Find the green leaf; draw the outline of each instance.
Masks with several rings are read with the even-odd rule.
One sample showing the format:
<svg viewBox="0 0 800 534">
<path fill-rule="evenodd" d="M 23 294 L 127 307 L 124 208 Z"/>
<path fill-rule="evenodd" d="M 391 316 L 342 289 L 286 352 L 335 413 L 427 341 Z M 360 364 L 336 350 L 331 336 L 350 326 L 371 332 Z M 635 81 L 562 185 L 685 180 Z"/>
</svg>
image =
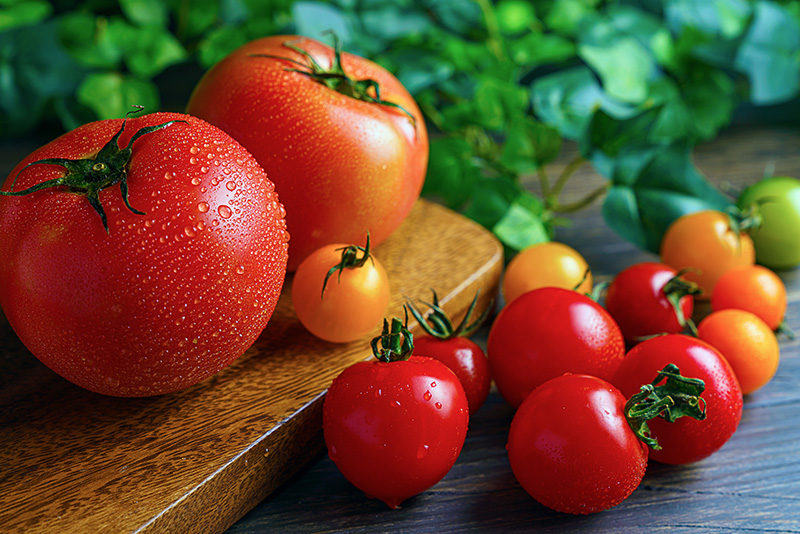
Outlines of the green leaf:
<svg viewBox="0 0 800 534">
<path fill-rule="evenodd" d="M 144 106 L 145 110 L 156 111 L 159 107 L 159 100 L 157 88 L 153 83 L 133 77 L 128 77 L 112 72 L 105 73 L 95 73 L 88 75 L 77 90 L 77 98 L 79 102 L 95 111 L 100 119 L 104 119 L 124 117 L 131 110 L 134 105 Z"/>
<path fill-rule="evenodd" d="M 675 31 L 679 32 L 688 27 L 710 36 L 718 36 L 724 39 L 732 39 L 738 37 L 745 30 L 750 14 L 750 5 L 745 0 L 670 0 L 666 2 L 665 17 L 668 23 Z"/>
<path fill-rule="evenodd" d="M 515 82 L 511 82 L 491 77 L 484 77 L 479 79 L 472 104 L 473 109 L 475 114 L 473 120 L 490 130 L 500 130 L 510 118 L 523 114 L 528 103 L 527 91 Z"/>
<path fill-rule="evenodd" d="M 153 26 L 166 27 L 168 20 L 168 13 L 166 4 L 161 0 L 119 0 L 119 6 L 126 17 L 135 24 L 141 26 Z"/>
<path fill-rule="evenodd" d="M 578 53 L 600 76 L 604 89 L 610 96 L 625 102 L 636 104 L 640 104 L 646 99 L 648 92 L 648 80 L 654 72 L 655 67 L 653 58 L 640 42 L 631 37 L 620 37 L 610 42 L 599 44 L 581 43 L 578 48 Z"/>
<path fill-rule="evenodd" d="M 319 2 L 305 1 L 301 0 L 294 3 L 292 7 L 292 17 L 295 23 L 297 34 L 324 40 L 324 32 L 333 31 L 341 40 L 345 47 L 352 39 L 353 33 L 350 22 L 339 9 L 334 6 Z"/>
<path fill-rule="evenodd" d="M 800 89 L 800 23 L 786 10 L 778 4 L 762 0 L 756 3 L 754 20 L 736 57 L 735 66 L 747 75 L 750 82 L 750 97 L 753 103 L 761 105 L 783 102 L 795 97 Z"/>
<path fill-rule="evenodd" d="M 131 25 L 119 17 L 110 21 L 108 30 L 114 43 L 122 50 L 125 63 L 135 76 L 145 79 L 151 78 L 160 73 L 166 68 L 174 64 L 182 62 L 189 55 L 174 35 L 160 28 L 153 26 L 139 28 Z"/>
<path fill-rule="evenodd" d="M 247 42 L 247 37 L 241 28 L 226 26 L 221 26 L 209 32 L 202 41 L 198 44 L 197 55 L 199 63 L 206 69 L 210 67 L 222 59 L 235 49 L 243 45 Z"/>
<path fill-rule="evenodd" d="M 532 69 L 541 65 L 558 64 L 574 57 L 576 53 L 576 47 L 573 42 L 563 37 L 553 34 L 547 34 L 540 32 L 530 32 L 519 38 L 509 42 L 509 52 L 512 59 L 515 63 L 528 69 Z"/>
<path fill-rule="evenodd" d="M 493 228 L 503 217 L 510 208 L 512 203 L 525 191 L 520 184 L 511 177 L 507 176 L 500 176 L 494 177 L 480 176 L 476 181 L 469 203 L 463 211 L 463 214 L 489 229 Z"/>
<path fill-rule="evenodd" d="M 553 3 L 551 8 L 545 18 L 546 26 L 554 31 L 563 35 L 574 36 L 579 33 L 579 28 L 586 19 L 592 17 L 596 12 L 595 6 L 599 3 L 599 0 L 558 0 Z"/>
<path fill-rule="evenodd" d="M 458 137 L 440 137 L 430 140 L 430 154 L 426 178 L 421 195 L 439 200 L 452 209 L 459 209 L 469 201 L 480 175 L 480 171 L 473 162 L 474 155 L 471 146 L 465 139 Z"/>
<path fill-rule="evenodd" d="M 553 161 L 559 154 L 562 144 L 562 138 L 556 129 L 540 122 L 531 117 L 520 114 L 512 118 L 507 129 L 500 157 L 501 164 L 521 175 L 528 173 Z"/>
<path fill-rule="evenodd" d="M 89 67 L 109 69 L 118 67 L 122 60 L 123 50 L 115 40 L 109 30 L 108 20 L 85 12 L 69 13 L 58 19 L 58 36 L 66 50 L 81 64 Z"/>
<path fill-rule="evenodd" d="M 552 231 L 543 219 L 543 205 L 538 197 L 525 193 L 513 201 L 499 221 L 492 228 L 493 232 L 505 246 L 514 251 L 518 251 L 534 244 L 549 241 L 552 237 Z"/>
<path fill-rule="evenodd" d="M 36 0 L 12 2 L 0 9 L 0 31 L 6 31 L 16 27 L 29 26 L 33 25 L 44 20 L 52 13 L 53 9 L 49 2 Z"/>
</svg>

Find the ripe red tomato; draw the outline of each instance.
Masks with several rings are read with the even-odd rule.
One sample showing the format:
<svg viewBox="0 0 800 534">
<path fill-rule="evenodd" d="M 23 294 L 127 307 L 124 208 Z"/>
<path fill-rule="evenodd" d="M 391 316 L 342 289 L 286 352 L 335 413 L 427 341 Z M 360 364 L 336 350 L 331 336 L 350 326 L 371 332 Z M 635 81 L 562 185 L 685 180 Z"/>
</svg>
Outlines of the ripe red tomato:
<svg viewBox="0 0 800 534">
<path fill-rule="evenodd" d="M 301 322 L 314 336 L 330 342 L 345 343 L 359 339 L 379 328 L 389 303 L 390 295 L 389 278 L 380 261 L 371 254 L 368 235 L 366 247 L 344 244 L 333 244 L 322 247 L 306 258 L 300 265 L 294 275 L 292 283 L 292 301 L 296 315 Z"/>
<path fill-rule="evenodd" d="M 80 193 L 66 185 L 51 187 L 23 196 L 0 196 L 0 304 L 21 341 L 43 363 L 67 379 L 87 389 L 114 396 L 145 396 L 171 392 L 190 386 L 219 371 L 245 352 L 265 327 L 275 307 L 285 275 L 287 248 L 283 210 L 269 180 L 253 158 L 227 134 L 200 119 L 173 113 L 159 113 L 128 119 L 116 142 L 124 120 L 106 120 L 83 125 L 33 152 L 12 171 L 2 190 L 20 192 L 48 180 L 74 181 L 83 175 L 90 177 L 90 190 L 110 167 L 127 168 L 127 176 L 98 191 Z M 31 164 L 38 160 L 53 158 L 96 158 L 93 162 L 54 164 Z M 153 132 L 145 129 L 178 120 Z M 100 211 L 107 215 L 108 231 L 104 227 Z M 124 158 L 130 143 L 129 162 Z"/>
<path fill-rule="evenodd" d="M 630 266 L 619 273 L 608 286 L 605 302 L 606 308 L 618 324 L 628 344 L 633 345 L 645 337 L 663 333 L 681 333 L 691 318 L 694 308 L 693 295 L 700 292 L 699 287 L 683 279 L 675 269 L 663 264 L 652 262 L 644 262 Z"/>
<path fill-rule="evenodd" d="M 741 266 L 752 265 L 755 261 L 755 253 L 752 238 L 733 226 L 731 218 L 727 214 L 713 210 L 704 210 L 679 217 L 666 231 L 660 246 L 660 254 L 662 262 L 680 271 L 686 270 L 685 278 L 699 285 L 703 291 L 696 298 L 710 299 L 719 278 L 730 269 Z"/>
<path fill-rule="evenodd" d="M 438 295 L 433 291 L 433 302 L 428 304 L 431 310 L 427 318 L 411 304 L 408 308 L 427 335 L 415 339 L 416 354 L 433 358 L 443 362 L 456 374 L 465 390 L 468 400 L 470 415 L 474 414 L 486 401 L 491 385 L 491 377 L 488 360 L 483 349 L 468 337 L 481 325 L 490 310 L 491 306 L 479 317 L 470 323 L 471 316 L 478 299 L 477 293 L 459 326 L 454 326 L 448 315 L 439 305 Z"/>
<path fill-rule="evenodd" d="M 444 477 L 456 461 L 465 440 L 469 417 L 467 400 L 464 390 L 455 374 L 444 364 L 431 358 L 412 355 L 413 344 L 405 342 L 404 348 L 376 354 L 380 360 L 359 362 L 345 369 L 333 382 L 326 395 L 323 407 L 323 430 L 329 456 L 346 478 L 370 498 L 378 498 L 392 508 L 396 508 L 405 500 L 431 487 Z M 393 319 L 392 332 L 400 332 L 399 320 Z M 386 346 L 386 327 L 382 338 Z"/>
<path fill-rule="evenodd" d="M 609 313 L 590 298 L 574 291 L 561 288 L 546 287 L 525 293 L 504 307 L 498 315 L 490 330 L 487 347 L 491 374 L 501 395 L 514 407 L 518 407 L 534 388 L 550 379 L 568 372 L 589 374 L 604 379 L 610 379 L 624 357 L 625 347 L 621 331 Z"/>
<path fill-rule="evenodd" d="M 695 338 L 679 334 L 671 334 L 652 338 L 636 345 L 625 357 L 611 381 L 626 396 L 632 395 L 657 372 L 669 363 L 675 363 L 683 375 L 700 379 L 706 384 L 703 398 L 707 406 L 707 418 L 703 422 L 685 417 L 673 423 L 658 419 L 650 421 L 651 432 L 663 449 L 651 451 L 651 458 L 662 463 L 673 464 L 686 464 L 702 460 L 721 448 L 735 432 L 741 419 L 743 403 L 742 393 L 733 369 L 717 350 L 705 342 Z"/>
<path fill-rule="evenodd" d="M 186 112 L 204 119 L 226 131 L 252 153 L 275 184 L 287 211 L 288 228 L 291 235 L 289 270 L 293 271 L 307 255 L 326 244 L 359 242 L 366 228 L 370 230 L 375 246 L 381 243 L 407 216 L 420 193 L 426 171 L 429 147 L 424 119 L 412 97 L 392 74 L 369 60 L 346 53 L 338 54 L 335 49 L 306 37 L 282 35 L 259 39 L 243 45 L 208 71 L 193 91 Z M 353 91 L 366 93 L 363 100 L 347 94 Z M 388 104 L 375 102 L 377 96 Z"/>
<path fill-rule="evenodd" d="M 601 511 L 619 504 L 637 488 L 645 473 L 648 456 L 648 447 L 638 439 L 628 424 L 624 414 L 625 397 L 611 384 L 594 376 L 569 374 L 549 380 L 535 389 L 525 400 L 515 414 L 510 428 L 507 448 L 512 471 L 524 489 L 541 504 L 558 511 L 575 514 L 587 514 Z"/>
</svg>

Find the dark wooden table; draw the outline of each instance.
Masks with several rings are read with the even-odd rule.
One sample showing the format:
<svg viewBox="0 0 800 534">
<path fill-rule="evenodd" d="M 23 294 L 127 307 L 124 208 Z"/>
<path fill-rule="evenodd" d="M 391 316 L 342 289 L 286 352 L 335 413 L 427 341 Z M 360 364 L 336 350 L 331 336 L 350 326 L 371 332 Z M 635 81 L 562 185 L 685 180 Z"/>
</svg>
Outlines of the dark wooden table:
<svg viewBox="0 0 800 534">
<path fill-rule="evenodd" d="M 381 502 L 369 499 L 347 482 L 324 454 L 240 520 L 227 532 L 241 534 L 264 532 L 450 532 L 479 531 L 594 532 L 800 532 L 800 342 L 781 338 L 781 362 L 777 374 L 766 387 L 746 397 L 744 414 L 738 431 L 720 451 L 698 464 L 677 467 L 652 462 L 640 487 L 620 506 L 593 516 L 579 517 L 556 513 L 535 502 L 517 483 L 509 467 L 505 446 L 513 411 L 494 390 L 483 408 L 473 416 L 465 445 L 456 465 L 437 486 L 407 501 L 399 510 L 390 510 Z M 800 177 L 800 128 L 787 126 L 748 127 L 727 130 L 718 140 L 698 148 L 695 163 L 715 183 L 739 187 L 763 177 L 765 168 L 774 168 L 774 173 Z M 586 257 L 598 280 L 608 280 L 623 268 L 639 261 L 657 259 L 623 241 L 605 226 L 598 203 L 572 217 L 572 227 L 558 230 L 557 239 L 575 247 Z M 780 273 L 789 291 L 788 323 L 800 331 L 800 269 Z M 587 165 L 574 176 L 566 193 L 577 198 L 603 181 Z M 561 160 L 568 161 L 576 150 L 568 145 Z M 485 329 L 477 338 L 485 340 Z"/>
</svg>

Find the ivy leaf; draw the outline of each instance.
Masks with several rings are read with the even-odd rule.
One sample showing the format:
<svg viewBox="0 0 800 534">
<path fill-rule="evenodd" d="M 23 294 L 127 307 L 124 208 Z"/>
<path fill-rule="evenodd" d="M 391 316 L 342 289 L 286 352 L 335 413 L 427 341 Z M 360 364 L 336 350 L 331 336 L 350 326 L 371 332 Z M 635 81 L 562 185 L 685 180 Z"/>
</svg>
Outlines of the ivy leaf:
<svg viewBox="0 0 800 534">
<path fill-rule="evenodd" d="M 440 137 L 430 140 L 430 154 L 426 178 L 423 187 L 422 194 L 427 197 L 436 198 L 452 209 L 460 209 L 467 203 L 473 194 L 474 188 L 480 176 L 480 171 L 472 162 L 474 157 L 472 147 L 465 139 L 458 137 Z"/>
<path fill-rule="evenodd" d="M 541 65 L 558 64 L 574 57 L 576 53 L 576 45 L 568 39 L 554 34 L 547 34 L 540 32 L 529 32 L 521 37 L 509 42 L 509 53 L 514 63 L 528 69 L 532 69 Z"/>
<path fill-rule="evenodd" d="M 149 79 L 160 73 L 166 68 L 174 64 L 182 62 L 187 56 L 187 52 L 174 35 L 155 26 L 139 27 L 134 26 L 118 16 L 109 22 L 108 29 L 111 39 L 122 51 L 124 61 L 134 76 L 144 79 Z"/>
<path fill-rule="evenodd" d="M 156 110 L 159 106 L 159 98 L 156 86 L 151 82 L 113 72 L 105 73 L 95 73 L 88 75 L 77 90 L 77 98 L 80 103 L 94 110 L 100 119 L 118 118 L 124 116 L 135 104 L 149 110 Z"/>
<path fill-rule="evenodd" d="M 58 19 L 58 36 L 65 49 L 80 63 L 88 67 L 107 69 L 117 68 L 122 61 L 123 51 L 112 35 L 105 19 L 99 19 L 95 16 L 86 12 L 67 13 Z"/>
<path fill-rule="evenodd" d="M 539 198 L 528 193 L 522 193 L 513 201 L 499 221 L 492 227 L 492 231 L 510 251 L 520 251 L 529 246 L 551 240 L 553 236 L 552 227 L 545 221 L 546 217 L 543 202 Z"/>
<path fill-rule="evenodd" d="M 512 118 L 506 131 L 505 139 L 499 161 L 506 167 L 521 175 L 529 173 L 553 161 L 559 154 L 562 144 L 562 139 L 558 131 L 551 126 L 542 123 L 529 116 L 525 116 L 520 114 Z"/>
<path fill-rule="evenodd" d="M 630 36 L 623 36 L 604 43 L 581 43 L 578 48 L 578 53 L 598 74 L 608 95 L 624 102 L 635 104 L 641 103 L 646 99 L 648 92 L 648 80 L 654 72 L 655 65 L 652 57 L 640 42 Z"/>
<path fill-rule="evenodd" d="M 756 3 L 753 22 L 736 56 L 735 65 L 738 69 L 746 73 L 750 82 L 750 97 L 753 103 L 761 105 L 783 102 L 795 96 L 800 88 L 800 24 L 788 11 L 778 4 L 762 0 Z"/>
<path fill-rule="evenodd" d="M 119 6 L 126 17 L 135 24 L 141 26 L 157 26 L 162 28 L 166 27 L 168 20 L 168 12 L 166 4 L 160 0 L 119 0 Z"/>
</svg>

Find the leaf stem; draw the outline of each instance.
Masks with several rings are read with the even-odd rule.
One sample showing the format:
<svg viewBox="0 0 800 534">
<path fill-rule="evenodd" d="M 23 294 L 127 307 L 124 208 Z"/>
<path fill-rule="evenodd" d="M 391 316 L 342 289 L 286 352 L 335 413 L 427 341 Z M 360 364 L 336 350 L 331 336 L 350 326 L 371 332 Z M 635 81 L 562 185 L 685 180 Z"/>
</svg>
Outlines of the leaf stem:
<svg viewBox="0 0 800 534">
<path fill-rule="evenodd" d="M 573 203 L 562 205 L 557 203 L 551 208 L 555 213 L 566 214 L 576 212 L 590 205 L 598 198 L 605 194 L 610 187 L 610 183 L 606 183 L 591 192 L 583 198 Z"/>
<path fill-rule="evenodd" d="M 498 60 L 502 62 L 507 60 L 505 52 L 502 45 L 503 41 L 496 15 L 493 6 L 489 0 L 475 0 L 482 12 L 486 26 L 488 37 L 486 43 L 488 48 Z"/>
<path fill-rule="evenodd" d="M 586 161 L 586 159 L 579 155 L 572 159 L 562 171 L 559 176 L 551 191 L 553 195 L 559 195 L 570 178 L 578 168 L 580 168 Z"/>
</svg>

